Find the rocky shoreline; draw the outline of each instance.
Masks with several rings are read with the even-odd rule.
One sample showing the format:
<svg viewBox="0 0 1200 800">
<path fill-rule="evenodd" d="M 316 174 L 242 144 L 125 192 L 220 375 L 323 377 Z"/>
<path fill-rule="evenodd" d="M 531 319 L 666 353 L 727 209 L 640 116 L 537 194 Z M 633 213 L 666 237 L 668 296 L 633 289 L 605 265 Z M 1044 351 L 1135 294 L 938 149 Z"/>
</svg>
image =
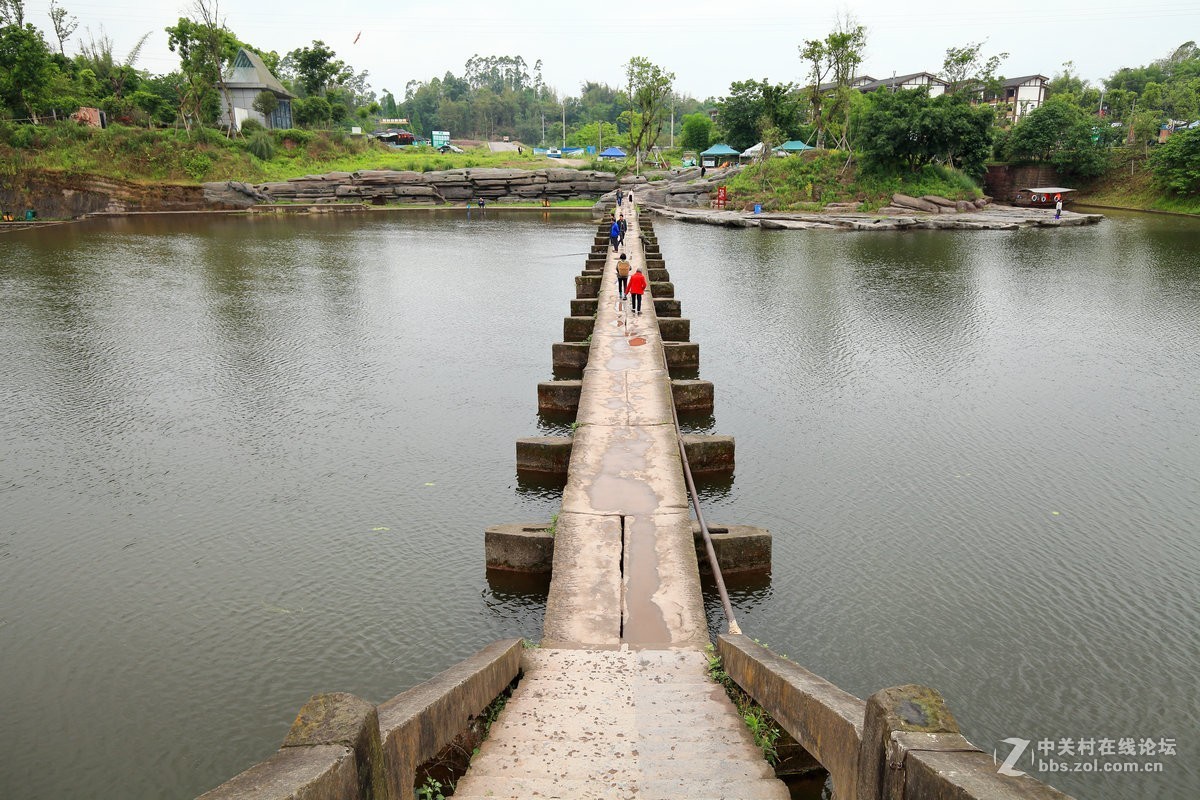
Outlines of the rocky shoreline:
<svg viewBox="0 0 1200 800">
<path fill-rule="evenodd" d="M 646 208 L 659 215 L 684 222 L 743 228 L 760 228 L 766 230 L 839 230 L 862 231 L 901 230 L 1014 230 L 1033 227 L 1054 228 L 1098 224 L 1104 215 L 1064 211 L 1060 219 L 1055 220 L 1053 209 L 1023 208 L 994 204 L 970 212 L 952 213 L 911 212 L 898 214 L 837 212 L 833 213 L 760 213 L 705 209 L 682 209 L 647 203 Z"/>
<path fill-rule="evenodd" d="M 549 167 L 536 170 L 472 168 L 424 172 L 381 170 L 329 173 L 255 185 L 236 181 L 211 182 L 201 185 L 147 185 L 83 175 L 60 175 L 33 170 L 0 194 L 7 207 L 34 207 L 42 219 L 76 219 L 95 214 L 227 211 L 331 210 L 365 210 L 368 205 L 384 206 L 399 203 L 433 208 L 482 200 L 497 204 L 578 199 L 597 200 L 592 211 L 598 217 L 614 208 L 616 190 L 635 193 L 639 202 L 656 214 L 686 222 L 780 230 L 889 230 L 910 229 L 1011 230 L 1028 227 L 1059 227 L 1096 224 L 1103 215 L 1066 212 L 1056 221 L 1052 211 L 991 204 L 986 198 L 974 202 L 894 195 L 891 205 L 873 213 L 861 213 L 853 203 L 831 205 L 821 212 L 738 211 L 709 209 L 717 188 L 741 168 L 736 167 L 709 171 L 702 179 L 697 168 L 618 179 L 614 173 Z"/>
</svg>

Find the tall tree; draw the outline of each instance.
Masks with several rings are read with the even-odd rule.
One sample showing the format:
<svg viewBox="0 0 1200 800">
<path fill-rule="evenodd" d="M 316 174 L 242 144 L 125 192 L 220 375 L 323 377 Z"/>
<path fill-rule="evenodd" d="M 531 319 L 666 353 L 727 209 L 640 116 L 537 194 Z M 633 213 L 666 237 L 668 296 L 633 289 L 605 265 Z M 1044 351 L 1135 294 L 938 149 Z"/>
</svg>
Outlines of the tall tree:
<svg viewBox="0 0 1200 800">
<path fill-rule="evenodd" d="M 675 74 L 664 70 L 643 57 L 632 57 L 626 66 L 626 74 L 628 90 L 627 96 L 630 104 L 630 145 L 635 153 L 636 170 L 640 172 L 641 157 L 655 146 L 662 131 L 667 110 L 667 101 L 671 93 Z"/>
<path fill-rule="evenodd" d="M 48 15 L 51 19 L 53 28 L 60 47 L 60 55 L 65 56 L 65 41 L 78 29 L 78 22 L 77 18 L 69 14 L 65 9 L 57 5 L 57 0 L 50 0 Z"/>
<path fill-rule="evenodd" d="M 187 128 L 192 122 L 201 123 L 212 122 L 218 116 L 222 98 L 225 102 L 229 119 L 233 119 L 232 102 L 224 82 L 224 66 L 235 56 L 238 45 L 236 37 L 217 21 L 217 7 L 208 5 L 207 0 L 197 0 L 193 12 L 197 18 L 181 17 L 176 25 L 167 27 L 169 50 L 179 53 L 181 70 L 186 82 L 186 90 L 181 102 L 181 109 Z"/>
<path fill-rule="evenodd" d="M 823 40 L 807 40 L 799 47 L 800 57 L 807 67 L 810 83 L 808 93 L 812 109 L 813 123 L 817 130 L 816 147 L 825 147 L 825 136 L 832 120 L 839 120 L 841 124 L 840 145 L 848 146 L 851 106 L 851 88 L 866 47 L 865 27 L 853 24 L 853 19 L 838 20 L 838 24 Z M 831 97 L 830 106 L 823 114 L 823 100 L 827 96 Z M 827 77 L 832 77 L 832 81 L 826 84 Z"/>
<path fill-rule="evenodd" d="M 682 122 L 682 134 L 680 143 L 683 149 L 688 150 L 702 151 L 708 148 L 711 142 L 714 125 L 708 114 L 702 113 L 686 115 Z"/>
<path fill-rule="evenodd" d="M 36 123 L 41 104 L 45 99 L 55 69 L 47 44 L 39 31 L 31 24 L 20 25 L 11 24 L 0 27 L 0 104 L 15 112 L 24 112 Z"/>
<path fill-rule="evenodd" d="M 999 88 L 997 74 L 1000 64 L 1008 57 L 1008 53 L 999 53 L 983 59 L 980 53 L 985 42 L 974 42 L 961 47 L 947 48 L 941 75 L 949 84 L 948 93 L 973 92 L 981 90 L 994 96 Z"/>
<path fill-rule="evenodd" d="M 24 15 L 24 0 L 0 0 L 0 26 L 14 25 L 20 27 L 25 26 Z"/>
<path fill-rule="evenodd" d="M 340 60 L 336 59 L 336 53 L 322 41 L 314 40 L 311 47 L 298 48 L 291 51 L 284 57 L 281 66 L 285 73 L 299 82 L 306 95 L 313 96 L 324 92 L 332 82 L 352 75 L 352 71 Z"/>
</svg>

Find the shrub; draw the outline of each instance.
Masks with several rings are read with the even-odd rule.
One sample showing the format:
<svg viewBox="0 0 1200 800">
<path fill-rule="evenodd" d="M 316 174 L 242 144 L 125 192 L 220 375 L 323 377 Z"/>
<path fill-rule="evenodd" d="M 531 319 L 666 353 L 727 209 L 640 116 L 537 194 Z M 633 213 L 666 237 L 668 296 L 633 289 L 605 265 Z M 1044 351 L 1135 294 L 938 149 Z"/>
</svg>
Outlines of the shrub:
<svg viewBox="0 0 1200 800">
<path fill-rule="evenodd" d="M 293 146 L 298 147 L 306 145 L 312 138 L 312 134 L 310 132 L 294 128 L 274 130 L 272 133 L 275 138 L 277 143 L 283 145 L 287 142 L 291 142 Z"/>
<path fill-rule="evenodd" d="M 242 122 L 240 129 L 243 134 L 250 135 L 265 130 L 265 127 L 257 119 L 249 118 Z"/>
<path fill-rule="evenodd" d="M 253 155 L 261 160 L 266 161 L 274 157 L 274 143 L 270 135 L 260 128 L 249 140 L 247 144 L 247 150 Z"/>
<path fill-rule="evenodd" d="M 190 177 L 199 182 L 205 177 L 213 165 L 213 160 L 211 156 L 206 153 L 199 151 L 193 151 L 183 155 L 182 162 L 182 166 L 184 170 Z"/>
</svg>

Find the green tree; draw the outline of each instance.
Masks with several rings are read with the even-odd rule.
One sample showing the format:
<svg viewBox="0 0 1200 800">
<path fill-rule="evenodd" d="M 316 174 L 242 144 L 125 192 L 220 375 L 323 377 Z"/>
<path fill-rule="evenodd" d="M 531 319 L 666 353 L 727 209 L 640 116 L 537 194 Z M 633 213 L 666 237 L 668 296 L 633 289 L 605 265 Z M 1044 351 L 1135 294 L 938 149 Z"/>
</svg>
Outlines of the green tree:
<svg viewBox="0 0 1200 800">
<path fill-rule="evenodd" d="M 936 160 L 971 174 L 980 174 L 991 151 L 993 115 L 989 108 L 975 108 L 962 95 L 944 95 L 932 99 L 924 89 L 876 92 L 869 95 L 855 122 L 857 130 L 856 149 L 868 167 L 880 171 L 888 171 L 903 167 L 915 172 Z"/>
<path fill-rule="evenodd" d="M 832 123 L 840 123 L 841 129 L 837 132 L 845 145 L 849 143 L 850 114 L 852 110 L 851 87 L 866 46 L 865 29 L 848 19 L 839 21 L 837 27 L 822 40 L 806 40 L 799 48 L 800 56 L 807 66 L 810 83 L 807 90 L 812 112 L 812 120 L 816 130 L 816 147 L 825 148 L 826 134 Z M 826 85 L 826 77 L 832 77 L 832 81 Z M 828 108 L 822 108 L 828 98 Z"/>
<path fill-rule="evenodd" d="M 688 150 L 702 151 L 708 148 L 712 141 L 714 126 L 708 114 L 702 113 L 686 115 L 682 121 L 682 132 L 680 143 L 683 149 Z"/>
<path fill-rule="evenodd" d="M 297 124 L 306 127 L 327 126 L 333 115 L 333 108 L 326 98 L 319 96 L 304 98 L 299 98 L 292 103 L 294 118 Z"/>
<path fill-rule="evenodd" d="M 347 75 L 350 71 L 343 61 L 336 59 L 336 53 L 322 41 L 314 40 L 311 47 L 299 48 L 291 51 L 284 57 L 281 67 L 285 74 L 297 80 L 305 93 L 310 96 L 322 93 L 334 80 Z"/>
<path fill-rule="evenodd" d="M 995 97 L 999 93 L 1000 81 L 997 74 L 1001 63 L 1010 55 L 1006 52 L 997 54 L 984 59 L 981 54 L 984 42 L 974 42 L 961 47 L 947 48 L 941 75 L 949 84 L 947 92 L 952 93 L 983 91 L 985 98 Z"/>
<path fill-rule="evenodd" d="M 24 27 L 25 23 L 24 18 L 24 0 L 0 0 L 0 26 L 11 26 Z"/>
<path fill-rule="evenodd" d="M 181 17 L 175 26 L 167 27 L 169 49 L 179 54 L 181 72 L 186 82 L 186 88 L 181 99 L 180 109 L 185 125 L 211 123 L 219 116 L 222 99 L 224 99 L 229 119 L 233 119 L 232 102 L 225 87 L 223 73 L 224 67 L 236 54 L 239 40 L 216 19 L 215 8 L 208 6 L 204 0 L 198 0 L 195 9 L 198 19 Z"/>
<path fill-rule="evenodd" d="M 19 114 L 25 114 L 35 121 L 47 96 L 50 84 L 56 72 L 47 44 L 39 31 L 30 24 L 21 25 L 10 24 L 0 28 L 0 102 L 8 109 Z"/>
<path fill-rule="evenodd" d="M 626 66 L 627 92 L 631 112 L 630 145 L 635 152 L 636 168 L 640 173 L 641 155 L 652 150 L 661 135 L 667 111 L 667 101 L 670 96 L 675 75 L 664 70 L 643 57 L 632 57 Z"/>
<path fill-rule="evenodd" d="M 1008 156 L 1017 159 L 1033 159 L 1050 163 L 1063 172 L 1084 177 L 1091 177 L 1102 173 L 1108 166 L 1108 155 L 1103 141 L 1099 141 L 1097 123 L 1071 101 L 1070 97 L 1053 97 L 1033 111 L 1014 127 L 1008 142 Z"/>
<path fill-rule="evenodd" d="M 1170 136 L 1165 143 L 1152 154 L 1150 161 L 1152 173 L 1157 184 L 1167 190 L 1178 195 L 1193 196 L 1200 194 L 1200 128 L 1178 132 Z"/>
<path fill-rule="evenodd" d="M 272 127 L 271 122 L 272 115 L 279 107 L 279 99 L 274 93 L 268 90 L 263 90 L 256 95 L 252 103 L 252 108 L 263 115 L 267 122 L 267 127 Z"/>
<path fill-rule="evenodd" d="M 69 15 L 65 9 L 57 5 L 57 0 L 50 0 L 48 15 L 52 22 L 52 26 L 59 44 L 60 54 L 65 56 L 65 42 L 78 29 L 78 21 L 76 17 Z"/>
</svg>

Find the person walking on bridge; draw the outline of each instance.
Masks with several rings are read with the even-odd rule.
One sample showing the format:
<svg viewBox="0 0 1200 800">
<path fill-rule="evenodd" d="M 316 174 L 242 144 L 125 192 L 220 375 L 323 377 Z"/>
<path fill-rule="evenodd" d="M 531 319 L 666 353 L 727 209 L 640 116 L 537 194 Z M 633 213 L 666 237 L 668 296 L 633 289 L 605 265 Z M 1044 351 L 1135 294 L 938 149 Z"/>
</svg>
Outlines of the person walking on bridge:
<svg viewBox="0 0 1200 800">
<path fill-rule="evenodd" d="M 623 248 L 628 224 L 623 214 L 621 214 L 618 219 L 619 234 L 618 245 Z"/>
<path fill-rule="evenodd" d="M 618 289 L 620 300 L 625 300 L 627 293 L 627 285 L 631 270 L 631 265 L 627 258 L 625 253 L 621 253 L 616 267 L 618 282 Z"/>
<path fill-rule="evenodd" d="M 628 286 L 628 294 L 631 299 L 631 310 L 639 317 L 642 313 L 641 309 L 643 294 L 647 287 L 647 281 L 641 267 L 639 267 L 629 279 Z"/>
<path fill-rule="evenodd" d="M 613 250 L 617 250 L 620 237 L 620 227 L 618 222 L 615 217 L 610 228 L 610 243 Z"/>
</svg>

